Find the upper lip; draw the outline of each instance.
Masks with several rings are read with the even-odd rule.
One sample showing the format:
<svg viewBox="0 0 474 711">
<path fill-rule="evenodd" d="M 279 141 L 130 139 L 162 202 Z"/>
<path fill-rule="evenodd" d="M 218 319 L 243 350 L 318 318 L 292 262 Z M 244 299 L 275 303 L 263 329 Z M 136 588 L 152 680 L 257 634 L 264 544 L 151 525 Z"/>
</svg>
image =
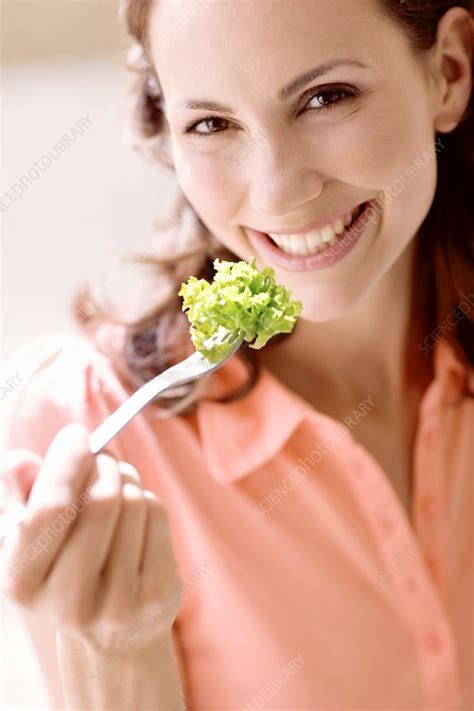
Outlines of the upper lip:
<svg viewBox="0 0 474 711">
<path fill-rule="evenodd" d="M 313 221 L 300 228 L 274 229 L 266 231 L 262 230 L 257 230 L 265 234 L 278 234 L 285 235 L 301 234 L 315 229 L 319 229 L 340 219 L 349 213 L 352 213 L 354 210 L 367 202 L 367 201 L 356 204 L 355 206 L 349 207 Z"/>
</svg>

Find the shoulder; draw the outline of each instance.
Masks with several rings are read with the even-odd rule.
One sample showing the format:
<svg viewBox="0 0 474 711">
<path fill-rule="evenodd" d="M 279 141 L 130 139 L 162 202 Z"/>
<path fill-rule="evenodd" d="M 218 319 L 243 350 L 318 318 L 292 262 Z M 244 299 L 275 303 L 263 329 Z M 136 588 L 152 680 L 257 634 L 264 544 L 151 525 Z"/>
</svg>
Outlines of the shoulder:
<svg viewBox="0 0 474 711">
<path fill-rule="evenodd" d="M 19 404 L 27 398 L 40 395 L 42 399 L 53 401 L 59 407 L 63 405 L 70 407 L 81 402 L 87 394 L 86 385 L 102 383 L 111 387 L 120 387 L 119 381 L 108 358 L 87 338 L 65 332 L 58 332 L 28 342 L 15 351 L 5 365 L 6 372 L 14 375 L 18 384 L 16 390 L 8 400 Z"/>
<path fill-rule="evenodd" d="M 111 402 L 120 400 L 126 394 L 109 359 L 97 348 L 93 342 L 85 337 L 65 332 L 57 332 L 28 342 L 16 350 L 4 366 L 2 402 L 8 435 L 5 445 L 9 447 L 30 446 L 42 456 L 57 429 L 73 421 L 92 424 L 91 419 L 100 399 L 107 394 Z"/>
</svg>

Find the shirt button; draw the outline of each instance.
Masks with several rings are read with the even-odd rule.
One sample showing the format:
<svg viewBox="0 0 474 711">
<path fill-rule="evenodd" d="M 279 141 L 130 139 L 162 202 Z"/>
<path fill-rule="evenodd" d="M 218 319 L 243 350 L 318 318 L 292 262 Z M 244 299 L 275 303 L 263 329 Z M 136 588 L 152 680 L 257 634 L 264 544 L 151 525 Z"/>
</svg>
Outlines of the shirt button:
<svg viewBox="0 0 474 711">
<path fill-rule="evenodd" d="M 431 630 L 425 634 L 422 639 L 423 645 L 426 650 L 434 654 L 439 653 L 443 649 L 444 645 L 443 640 L 441 636 L 436 630 Z"/>
<path fill-rule="evenodd" d="M 421 512 L 426 516 L 430 517 L 434 516 L 437 512 L 438 507 L 437 506 L 437 502 L 435 498 L 431 495 L 427 495 L 421 500 L 420 505 Z"/>
<path fill-rule="evenodd" d="M 425 560 L 426 564 L 428 567 L 432 576 L 435 580 L 437 579 L 439 574 L 438 570 L 438 566 L 437 563 L 433 557 L 429 556 L 425 556 Z"/>
<path fill-rule="evenodd" d="M 425 440 L 430 447 L 433 447 L 437 445 L 439 438 L 439 431 L 437 426 L 433 420 L 428 426 L 425 432 Z"/>
</svg>

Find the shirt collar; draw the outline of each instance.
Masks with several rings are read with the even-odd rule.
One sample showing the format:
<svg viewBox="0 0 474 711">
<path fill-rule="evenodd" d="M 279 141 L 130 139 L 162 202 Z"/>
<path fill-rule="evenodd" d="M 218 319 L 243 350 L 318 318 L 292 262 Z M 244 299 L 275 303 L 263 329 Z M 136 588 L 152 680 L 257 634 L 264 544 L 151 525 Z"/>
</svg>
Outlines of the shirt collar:
<svg viewBox="0 0 474 711">
<path fill-rule="evenodd" d="M 278 379 L 262 365 L 258 380 L 250 391 L 238 400 L 225 403 L 216 402 L 210 399 L 202 399 L 198 402 L 196 414 L 203 452 L 210 473 L 219 483 L 228 484 L 240 479 L 270 460 L 286 443 L 302 420 L 319 413 Z M 467 371 L 456 351 L 447 338 L 443 337 L 436 344 L 433 356 L 434 379 L 426 391 L 422 403 L 423 408 L 439 408 L 449 399 L 459 397 L 464 385 Z M 206 396 L 218 396 L 232 391 L 247 379 L 247 369 L 239 357 L 233 356 L 227 363 L 215 372 Z"/>
<path fill-rule="evenodd" d="M 459 345 L 455 345 L 448 337 L 444 336 L 436 342 L 433 356 L 434 378 L 427 390 L 420 406 L 423 413 L 430 411 L 439 411 L 443 406 L 455 404 L 460 401 L 465 388 L 474 389 L 474 370 L 465 366 Z"/>
<path fill-rule="evenodd" d="M 252 389 L 242 397 L 234 401 L 221 403 L 205 399 L 199 401 L 196 412 L 203 451 L 211 474 L 219 483 L 230 483 L 244 476 L 270 459 L 280 450 L 307 412 L 304 401 L 282 383 L 265 367 L 261 367 L 260 374 Z M 237 387 L 245 382 L 248 376 L 246 367 L 240 358 L 233 356 L 227 363 L 214 373 L 210 390 L 213 396 L 231 392 Z"/>
</svg>

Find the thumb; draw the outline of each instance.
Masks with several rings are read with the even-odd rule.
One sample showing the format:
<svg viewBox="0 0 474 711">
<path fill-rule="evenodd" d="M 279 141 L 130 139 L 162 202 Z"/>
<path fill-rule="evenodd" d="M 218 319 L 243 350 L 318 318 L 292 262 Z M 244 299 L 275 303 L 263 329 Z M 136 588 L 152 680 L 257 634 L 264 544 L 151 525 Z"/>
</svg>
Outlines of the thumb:
<svg viewBox="0 0 474 711">
<path fill-rule="evenodd" d="M 28 450 L 20 449 L 11 449 L 5 453 L 0 472 L 0 510 L 5 510 L 10 505 L 18 501 L 26 503 L 32 487 L 43 461 L 40 456 Z"/>
</svg>

